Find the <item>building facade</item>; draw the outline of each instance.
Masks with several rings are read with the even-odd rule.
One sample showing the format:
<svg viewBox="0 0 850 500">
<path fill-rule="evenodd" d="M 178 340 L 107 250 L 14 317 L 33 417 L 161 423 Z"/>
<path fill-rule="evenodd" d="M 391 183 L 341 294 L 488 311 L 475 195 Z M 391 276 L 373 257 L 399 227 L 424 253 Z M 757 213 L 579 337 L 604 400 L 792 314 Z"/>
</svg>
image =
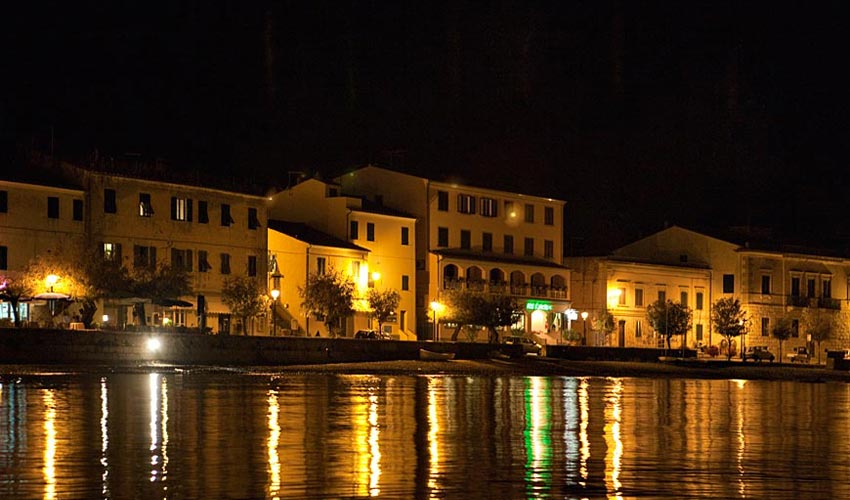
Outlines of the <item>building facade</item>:
<svg viewBox="0 0 850 500">
<path fill-rule="evenodd" d="M 525 313 L 515 329 L 542 336 L 546 342 L 556 343 L 569 322 L 569 271 L 562 263 L 564 201 L 435 181 L 368 165 L 336 179 L 344 193 L 364 197 L 373 202 L 409 213 L 416 218 L 416 317 L 421 338 L 434 338 L 438 331 L 433 325 L 440 323 L 438 311 L 430 308 L 432 302 L 437 305 L 448 290 L 461 288 L 494 293 L 505 293 L 515 297 Z"/>
</svg>

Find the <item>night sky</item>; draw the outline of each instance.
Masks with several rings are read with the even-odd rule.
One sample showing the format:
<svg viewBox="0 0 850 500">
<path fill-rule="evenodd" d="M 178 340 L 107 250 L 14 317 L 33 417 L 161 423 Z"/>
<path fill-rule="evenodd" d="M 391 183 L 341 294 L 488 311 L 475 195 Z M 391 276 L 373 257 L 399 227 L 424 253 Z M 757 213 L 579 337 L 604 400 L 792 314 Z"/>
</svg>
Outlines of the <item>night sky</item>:
<svg viewBox="0 0 850 500">
<path fill-rule="evenodd" d="M 577 250 L 596 252 L 674 223 L 691 227 L 766 226 L 791 239 L 849 234 L 850 82 L 848 78 L 848 9 L 843 2 L 638 2 L 601 0 L 581 2 L 418 2 L 343 1 L 337 2 L 34 2 L 10 10 L 0 31 L 5 48 L 1 123 L 5 145 L 35 145 L 69 158 L 132 153 L 167 159 L 178 168 L 215 170 L 221 174 L 285 179 L 288 171 L 302 170 L 330 176 L 370 162 L 437 179 L 449 174 L 464 182 L 554 197 L 568 201 L 567 231 Z"/>
</svg>

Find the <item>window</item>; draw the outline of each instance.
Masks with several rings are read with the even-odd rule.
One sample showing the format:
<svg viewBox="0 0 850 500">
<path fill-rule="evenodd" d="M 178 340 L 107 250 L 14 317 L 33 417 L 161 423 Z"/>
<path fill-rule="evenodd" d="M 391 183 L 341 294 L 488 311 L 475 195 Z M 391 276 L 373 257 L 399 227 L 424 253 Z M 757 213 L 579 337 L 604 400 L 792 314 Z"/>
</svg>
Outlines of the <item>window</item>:
<svg viewBox="0 0 850 500">
<path fill-rule="evenodd" d="M 680 294 L 680 301 L 681 305 L 688 307 L 688 292 L 686 291 L 681 291 Z"/>
<path fill-rule="evenodd" d="M 546 258 L 550 259 L 554 257 L 554 242 L 550 240 L 544 240 L 544 258 Z"/>
<path fill-rule="evenodd" d="M 105 260 L 115 262 L 121 264 L 121 245 L 118 243 L 114 243 L 104 242 L 102 248 L 103 256 Z"/>
<path fill-rule="evenodd" d="M 528 223 L 534 223 L 534 205 L 530 204 L 525 204 L 524 220 Z"/>
<path fill-rule="evenodd" d="M 248 208 L 248 229 L 254 230 L 260 227 L 260 222 L 258 216 L 258 210 L 255 208 Z"/>
<path fill-rule="evenodd" d="M 47 197 L 47 218 L 58 219 L 59 217 L 59 197 Z"/>
<path fill-rule="evenodd" d="M 724 274 L 722 280 L 723 278 L 723 293 L 734 293 L 734 274 Z"/>
<path fill-rule="evenodd" d="M 326 274 L 326 257 L 317 257 L 316 262 L 317 274 L 322 275 Z M 355 273 L 355 279 L 357 279 L 359 272 Z M 359 266 L 359 262 L 355 262 Z"/>
<path fill-rule="evenodd" d="M 534 239 L 532 238 L 528 238 L 528 237 L 524 239 L 524 255 L 527 256 L 533 256 L 534 254 Z"/>
<path fill-rule="evenodd" d="M 144 217 L 151 217 L 154 213 L 151 201 L 151 195 L 148 193 L 139 193 L 139 216 Z"/>
<path fill-rule="evenodd" d="M 824 280 L 822 283 L 822 297 L 825 298 L 831 298 L 831 281 L 829 280 Z"/>
<path fill-rule="evenodd" d="M 353 261 L 352 264 L 352 274 L 355 280 L 359 280 L 361 272 L 361 262 L 359 261 Z M 324 268 L 324 264 L 322 264 L 323 269 Z"/>
<path fill-rule="evenodd" d="M 401 287 L 402 291 L 408 291 L 409 289 L 409 276 L 407 275 L 402 275 L 401 280 Z"/>
<path fill-rule="evenodd" d="M 641 307 L 645 304 L 643 304 L 644 290 L 641 288 L 635 288 L 634 292 L 635 304 L 636 307 Z"/>
<path fill-rule="evenodd" d="M 493 243 L 493 237 L 492 233 L 484 232 L 482 235 L 482 250 L 486 252 L 491 252 Z"/>
<path fill-rule="evenodd" d="M 457 209 L 459 213 L 470 214 L 475 214 L 475 205 L 476 201 L 474 196 L 470 195 L 460 194 L 458 196 L 458 207 Z"/>
<path fill-rule="evenodd" d="M 703 310 L 704 293 L 702 292 L 696 292 L 695 301 L 696 299 L 695 305 L 695 309 L 698 310 Z"/>
<path fill-rule="evenodd" d="M 201 200 L 198 204 L 198 222 L 205 224 L 209 222 L 208 209 L 208 202 Z"/>
<path fill-rule="evenodd" d="M 460 247 L 463 249 L 471 249 L 471 232 L 468 230 L 460 230 Z"/>
<path fill-rule="evenodd" d="M 8 211 L 8 192 L 5 190 L 0 190 L 0 213 L 7 213 Z"/>
<path fill-rule="evenodd" d="M 156 264 L 156 248 L 151 246 L 151 247 L 146 246 L 134 245 L 134 267 L 141 268 L 155 268 Z"/>
<path fill-rule="evenodd" d="M 401 230 L 401 245 L 406 246 L 410 245 L 409 244 L 409 228 L 407 227 L 402 227 Z"/>
<path fill-rule="evenodd" d="M 792 319 L 791 326 L 792 331 L 792 335 L 791 336 L 795 338 L 799 337 L 799 320 L 797 319 Z"/>
<path fill-rule="evenodd" d="M 83 200 L 72 200 L 72 217 L 74 221 L 83 221 Z"/>
<path fill-rule="evenodd" d="M 768 337 L 769 335 L 769 318 L 767 317 L 762 317 L 761 320 L 761 336 L 764 337 Z"/>
<path fill-rule="evenodd" d="M 498 213 L 498 201 L 492 198 L 482 197 L 480 201 L 480 215 L 487 217 L 497 217 Z"/>
<path fill-rule="evenodd" d="M 448 247 L 449 243 L 449 233 L 448 228 L 444 227 L 438 227 L 438 236 L 437 247 Z"/>
<path fill-rule="evenodd" d="M 221 209 L 220 220 L 221 226 L 229 226 L 235 223 L 235 222 L 231 215 L 231 208 L 229 204 L 221 204 Z"/>
<path fill-rule="evenodd" d="M 375 224 L 370 222 L 368 222 L 366 226 L 367 232 L 367 241 L 375 242 Z"/>
<path fill-rule="evenodd" d="M 505 216 L 509 219 L 513 219 L 517 217 L 515 206 L 513 201 L 505 201 L 504 204 L 505 212 Z"/>
<path fill-rule="evenodd" d="M 257 276 L 257 256 L 253 255 L 249 255 L 248 258 L 247 274 L 249 277 L 253 277 Z"/>
<path fill-rule="evenodd" d="M 552 207 L 548 207 L 548 206 L 544 208 L 544 224 L 547 225 L 554 225 L 554 208 Z"/>
<path fill-rule="evenodd" d="M 8 248 L 5 246 L 0 246 L 0 270 L 8 270 Z"/>
<path fill-rule="evenodd" d="M 701 324 L 697 324 L 695 328 L 696 336 L 696 340 L 698 341 L 702 341 L 704 333 L 703 332 L 703 325 Z"/>
<path fill-rule="evenodd" d="M 511 256 L 514 252 L 514 240 L 512 235 L 504 235 L 504 253 Z"/>
<path fill-rule="evenodd" d="M 666 300 L 666 291 L 664 290 L 659 290 L 657 294 L 658 301 L 665 302 Z"/>
<path fill-rule="evenodd" d="M 815 297 L 815 279 L 810 277 L 807 281 L 807 296 L 810 297 Z"/>
<path fill-rule="evenodd" d="M 792 277 L 791 282 L 791 296 L 795 297 L 799 297 L 800 296 L 801 286 L 801 281 L 799 277 Z"/>
<path fill-rule="evenodd" d="M 761 277 L 761 293 L 764 295 L 769 295 L 770 293 L 770 283 L 771 279 L 769 275 L 764 275 L 762 276 Z"/>
<path fill-rule="evenodd" d="M 359 239 L 359 222 L 357 221 L 350 221 L 350 238 L 351 240 L 355 240 Z"/>
<path fill-rule="evenodd" d="M 171 251 L 171 263 L 176 268 L 191 273 L 193 260 L 192 250 L 187 250 L 172 248 Z"/>
<path fill-rule="evenodd" d="M 204 250 L 198 250 L 198 272 L 207 272 L 212 268 L 208 261 L 208 252 Z"/>
<path fill-rule="evenodd" d="M 438 191 L 438 211 L 449 211 L 449 203 L 448 192 L 444 191 Z"/>
<path fill-rule="evenodd" d="M 227 253 L 220 253 L 220 262 L 221 266 L 220 269 L 220 273 L 224 275 L 228 275 L 231 273 L 230 260 L 230 255 Z"/>
<path fill-rule="evenodd" d="M 116 191 L 113 189 L 104 189 L 104 212 L 113 214 L 117 213 L 117 208 Z"/>
<path fill-rule="evenodd" d="M 640 320 L 636 320 L 635 325 L 635 337 L 638 338 L 642 337 L 642 325 Z"/>
<path fill-rule="evenodd" d="M 192 221 L 192 199 L 173 197 L 171 199 L 171 219 L 177 221 Z"/>
<path fill-rule="evenodd" d="M 621 287 L 619 290 L 618 305 L 623 306 L 627 305 L 626 304 L 626 289 Z"/>
</svg>

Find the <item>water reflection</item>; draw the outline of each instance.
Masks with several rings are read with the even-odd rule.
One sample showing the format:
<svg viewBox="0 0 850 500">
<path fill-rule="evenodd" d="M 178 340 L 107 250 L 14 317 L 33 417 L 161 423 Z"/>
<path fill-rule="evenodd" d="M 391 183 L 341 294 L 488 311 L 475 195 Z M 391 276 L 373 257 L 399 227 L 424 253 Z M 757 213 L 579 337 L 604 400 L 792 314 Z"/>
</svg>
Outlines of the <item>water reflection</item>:
<svg viewBox="0 0 850 500">
<path fill-rule="evenodd" d="M 180 373 L 40 376 L 2 382 L 0 391 L 0 498 L 308 498 L 369 497 L 404 498 L 697 498 L 714 497 L 834 498 L 850 496 L 850 469 L 845 458 L 850 450 L 850 390 L 845 384 L 802 384 L 784 382 L 532 377 L 365 376 Z"/>
</svg>

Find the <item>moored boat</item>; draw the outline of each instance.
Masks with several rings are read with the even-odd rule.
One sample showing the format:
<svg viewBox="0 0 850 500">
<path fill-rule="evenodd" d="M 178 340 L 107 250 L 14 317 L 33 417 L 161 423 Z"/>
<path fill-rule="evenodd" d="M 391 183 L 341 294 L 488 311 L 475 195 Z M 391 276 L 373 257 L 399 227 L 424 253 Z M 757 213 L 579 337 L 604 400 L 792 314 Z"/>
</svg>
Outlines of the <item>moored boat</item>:
<svg viewBox="0 0 850 500">
<path fill-rule="evenodd" d="M 432 351 L 420 348 L 419 351 L 419 356 L 420 360 L 437 361 L 451 360 L 455 358 L 455 353 L 451 352 L 445 353 Z"/>
</svg>

